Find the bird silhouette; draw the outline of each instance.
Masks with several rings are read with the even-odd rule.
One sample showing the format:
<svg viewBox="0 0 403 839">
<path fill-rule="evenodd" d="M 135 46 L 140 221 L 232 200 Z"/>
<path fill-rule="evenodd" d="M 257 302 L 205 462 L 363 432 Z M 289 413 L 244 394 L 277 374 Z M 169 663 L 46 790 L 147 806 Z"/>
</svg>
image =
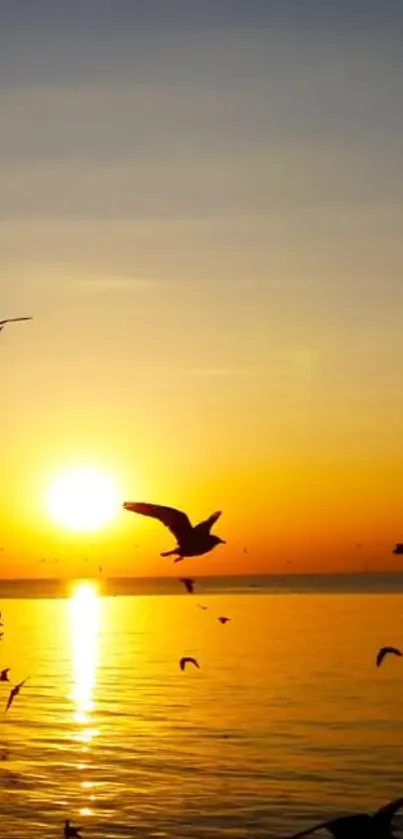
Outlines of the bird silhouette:
<svg viewBox="0 0 403 839">
<path fill-rule="evenodd" d="M 193 594 L 194 590 L 194 580 L 189 578 L 181 578 L 180 580 L 184 585 L 188 593 Z"/>
<path fill-rule="evenodd" d="M 4 632 L 0 632 L 0 640 L 2 640 L 4 636 Z"/>
<path fill-rule="evenodd" d="M 3 622 L 2 621 L 2 613 L 0 610 L 0 626 L 4 626 Z"/>
<path fill-rule="evenodd" d="M 0 321 L 0 332 L 2 331 L 7 324 L 24 321 L 32 320 L 34 318 L 30 317 L 17 317 L 19 318 L 14 318 L 4 319 Z"/>
<path fill-rule="evenodd" d="M 198 608 L 204 611 L 208 609 L 208 607 L 204 605 L 200 604 L 197 604 Z"/>
<path fill-rule="evenodd" d="M 225 624 L 230 621 L 230 618 L 225 616 L 220 616 L 219 618 L 218 616 L 218 620 L 221 624 Z"/>
<path fill-rule="evenodd" d="M 64 826 L 64 835 L 65 839 L 81 839 L 81 835 L 80 831 L 83 829 L 80 827 L 76 827 L 72 826 L 70 820 L 66 820 Z"/>
<path fill-rule="evenodd" d="M 182 657 L 179 662 L 181 671 L 184 671 L 186 664 L 191 663 L 198 669 L 200 669 L 200 667 L 196 659 L 192 657 Z"/>
<path fill-rule="evenodd" d="M 15 698 L 19 693 L 24 684 L 26 683 L 29 677 L 28 677 L 13 687 L 9 695 L 5 710 L 6 711 L 9 709 Z"/>
<path fill-rule="evenodd" d="M 397 839 L 392 830 L 391 823 L 396 813 L 403 806 L 403 798 L 399 798 L 389 803 L 371 815 L 367 814 L 360 814 L 340 817 L 329 821 L 320 823 L 310 828 L 293 835 L 290 839 L 301 839 L 301 837 L 308 835 L 321 829 L 325 829 L 337 839 Z"/>
<path fill-rule="evenodd" d="M 383 646 L 378 652 L 376 659 L 376 666 L 379 667 L 382 663 L 382 662 L 386 655 L 392 654 L 396 656 L 402 657 L 402 652 L 398 649 L 394 647 L 390 646 Z"/>
<path fill-rule="evenodd" d="M 6 668 L 0 671 L 0 681 L 5 682 L 9 682 L 8 674 L 10 670 L 10 668 Z"/>
<path fill-rule="evenodd" d="M 187 557 L 199 556 L 209 552 L 217 545 L 221 543 L 225 544 L 224 540 L 210 533 L 211 528 L 220 516 L 221 512 L 214 513 L 206 520 L 193 527 L 187 515 L 179 510 L 163 506 L 139 502 L 126 502 L 122 505 L 126 510 L 157 519 L 163 523 L 174 535 L 178 543 L 175 549 L 161 553 L 162 557 L 177 555 L 175 563 Z"/>
<path fill-rule="evenodd" d="M 403 543 L 397 543 L 395 547 L 392 552 L 393 553 L 397 555 L 403 555 Z"/>
</svg>

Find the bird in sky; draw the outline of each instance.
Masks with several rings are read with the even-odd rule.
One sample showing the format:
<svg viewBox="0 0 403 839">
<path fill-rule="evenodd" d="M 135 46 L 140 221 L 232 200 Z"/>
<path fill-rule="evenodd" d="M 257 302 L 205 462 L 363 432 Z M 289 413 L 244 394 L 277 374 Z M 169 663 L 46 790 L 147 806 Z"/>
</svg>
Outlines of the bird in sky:
<svg viewBox="0 0 403 839">
<path fill-rule="evenodd" d="M 28 321 L 34 319 L 31 317 L 17 317 L 19 318 L 14 318 L 4 319 L 0 321 L 0 332 L 2 331 L 7 324 L 24 321 Z"/>
<path fill-rule="evenodd" d="M 139 502 L 125 502 L 123 506 L 126 510 L 157 519 L 163 523 L 174 535 L 178 543 L 175 549 L 161 553 L 163 557 L 176 555 L 175 563 L 187 557 L 199 556 L 209 552 L 217 545 L 221 543 L 225 544 L 224 540 L 210 533 L 211 528 L 220 516 L 222 512 L 215 512 L 206 520 L 193 527 L 187 515 L 183 512 L 169 507 Z"/>
<path fill-rule="evenodd" d="M 395 547 L 392 552 L 397 555 L 403 555 L 403 543 L 397 543 Z"/>
<path fill-rule="evenodd" d="M 221 624 L 225 624 L 230 621 L 230 618 L 225 616 L 220 616 L 219 615 L 218 620 Z"/>
<path fill-rule="evenodd" d="M 72 826 L 70 820 L 66 820 L 64 826 L 64 835 L 65 839 L 81 839 L 81 834 L 80 832 L 82 828 L 80 827 L 76 827 Z"/>
<path fill-rule="evenodd" d="M 6 668 L 0 671 L 0 681 L 5 682 L 9 682 L 8 674 L 10 670 L 10 668 Z"/>
<path fill-rule="evenodd" d="M 208 609 L 208 607 L 204 605 L 200 604 L 197 604 L 198 608 L 204 611 Z"/>
<path fill-rule="evenodd" d="M 193 579 L 187 578 L 181 578 L 180 580 L 184 585 L 188 593 L 193 594 L 194 590 L 194 585 L 195 581 Z"/>
<path fill-rule="evenodd" d="M 360 814 L 349 816 L 340 817 L 330 821 L 321 823 L 293 835 L 290 839 L 299 839 L 321 829 L 326 829 L 336 839 L 397 839 L 396 834 L 393 833 L 391 823 L 396 813 L 403 806 L 403 798 L 399 798 L 389 803 L 371 815 L 367 814 Z"/>
<path fill-rule="evenodd" d="M 29 677 L 28 677 L 13 687 L 9 695 L 7 703 L 5 710 L 6 711 L 9 709 L 15 698 L 19 693 L 24 684 L 27 682 Z"/>
<path fill-rule="evenodd" d="M 200 667 L 196 659 L 192 657 L 182 657 L 179 662 L 181 671 L 185 671 L 186 664 L 191 663 L 198 669 L 200 669 Z"/>
<path fill-rule="evenodd" d="M 376 666 L 378 667 L 382 664 L 383 660 L 388 654 L 392 654 L 396 656 L 402 657 L 402 652 L 398 649 L 392 646 L 383 646 L 378 652 L 376 659 Z"/>
<path fill-rule="evenodd" d="M 3 622 L 2 621 L 2 613 L 0 610 L 0 626 L 4 626 Z"/>
</svg>

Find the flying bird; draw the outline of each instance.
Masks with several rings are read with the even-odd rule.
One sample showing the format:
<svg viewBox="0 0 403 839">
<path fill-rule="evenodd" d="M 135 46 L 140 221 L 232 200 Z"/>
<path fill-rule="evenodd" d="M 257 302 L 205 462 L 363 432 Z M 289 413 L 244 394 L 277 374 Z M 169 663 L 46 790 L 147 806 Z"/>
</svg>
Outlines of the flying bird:
<svg viewBox="0 0 403 839">
<path fill-rule="evenodd" d="M 379 667 L 382 663 L 382 662 L 386 655 L 392 654 L 396 656 L 402 657 L 402 652 L 398 649 L 394 647 L 390 646 L 383 646 L 378 652 L 376 659 L 376 666 Z"/>
<path fill-rule="evenodd" d="M 81 834 L 80 832 L 82 828 L 80 827 L 76 827 L 72 826 L 70 820 L 66 820 L 64 826 L 64 835 L 65 839 L 81 839 Z"/>
<path fill-rule="evenodd" d="M 27 682 L 29 677 L 28 677 L 13 687 L 9 695 L 7 703 L 5 710 L 6 711 L 9 709 L 15 698 L 19 693 L 24 684 Z"/>
<path fill-rule="evenodd" d="M 204 611 L 208 609 L 208 607 L 204 605 L 200 604 L 197 604 L 198 608 Z"/>
<path fill-rule="evenodd" d="M 0 671 L 0 681 L 3 682 L 9 682 L 8 674 L 10 670 L 10 668 L 6 668 Z"/>
<path fill-rule="evenodd" d="M 224 540 L 210 533 L 212 527 L 220 516 L 221 512 L 214 513 L 206 520 L 193 527 L 187 515 L 179 510 L 163 506 L 139 502 L 125 502 L 123 505 L 124 509 L 159 520 L 173 533 L 178 543 L 175 549 L 161 553 L 162 557 L 177 555 L 175 562 L 181 561 L 185 557 L 199 556 L 209 552 L 217 545 L 221 543 L 225 544 Z"/>
<path fill-rule="evenodd" d="M 14 318 L 4 319 L 0 321 L 0 332 L 2 331 L 7 324 L 12 323 L 24 321 L 28 321 L 34 319 L 31 317 L 17 317 L 19 318 Z"/>
<path fill-rule="evenodd" d="M 219 618 L 218 616 L 218 620 L 221 624 L 225 624 L 230 621 L 230 618 L 225 616 L 220 616 Z"/>
<path fill-rule="evenodd" d="M 395 547 L 392 552 L 397 555 L 403 555 L 403 543 L 397 543 Z"/>
<path fill-rule="evenodd" d="M 182 657 L 180 660 L 180 668 L 182 672 L 185 668 L 187 663 L 191 663 L 198 669 L 200 669 L 199 665 L 196 659 L 192 657 Z"/>
<path fill-rule="evenodd" d="M 377 811 L 373 815 L 365 814 L 360 814 L 349 816 L 340 817 L 330 821 L 321 823 L 293 835 L 290 839 L 299 839 L 321 829 L 326 829 L 336 839 L 397 839 L 396 834 L 393 833 L 391 823 L 396 813 L 403 806 L 403 798 L 399 798 L 391 802 Z"/>
<path fill-rule="evenodd" d="M 194 590 L 194 585 L 195 581 L 193 579 L 187 578 L 181 578 L 180 580 L 184 585 L 188 593 L 193 594 Z"/>
</svg>

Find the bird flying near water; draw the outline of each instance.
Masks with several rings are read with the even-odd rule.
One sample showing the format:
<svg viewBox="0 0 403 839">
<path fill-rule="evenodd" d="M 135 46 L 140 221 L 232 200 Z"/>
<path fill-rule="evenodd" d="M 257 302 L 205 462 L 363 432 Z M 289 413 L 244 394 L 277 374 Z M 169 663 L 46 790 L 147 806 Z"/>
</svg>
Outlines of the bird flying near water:
<svg viewBox="0 0 403 839">
<path fill-rule="evenodd" d="M 397 555 L 403 555 L 403 543 L 397 543 L 395 547 L 392 552 L 393 553 Z"/>
<path fill-rule="evenodd" d="M 6 668 L 0 671 L 0 681 L 9 682 L 8 674 L 10 670 L 10 668 Z"/>
<path fill-rule="evenodd" d="M 185 557 L 199 556 L 209 552 L 217 545 L 221 543 L 225 544 L 224 540 L 210 533 L 212 527 L 220 516 L 222 512 L 215 512 L 206 520 L 193 527 L 188 517 L 185 513 L 173 508 L 141 502 L 126 502 L 122 505 L 126 510 L 157 519 L 171 531 L 177 540 L 177 545 L 175 549 L 161 553 L 161 556 L 177 555 L 175 562 L 181 561 Z"/>
<path fill-rule="evenodd" d="M 192 657 L 182 657 L 179 662 L 181 671 L 184 671 L 185 668 L 187 663 L 192 663 L 197 669 L 201 669 L 196 659 Z"/>
<path fill-rule="evenodd" d="M 189 578 L 181 578 L 180 580 L 184 585 L 188 593 L 193 594 L 194 590 L 194 580 Z"/>
<path fill-rule="evenodd" d="M 13 687 L 9 695 L 7 703 L 5 710 L 6 711 L 9 709 L 15 698 L 19 693 L 24 684 L 27 682 L 29 677 L 28 677 Z"/>
<path fill-rule="evenodd" d="M 24 321 L 28 321 L 34 319 L 31 317 L 16 317 L 18 318 L 14 318 L 4 319 L 0 321 L 0 332 L 2 331 L 7 324 Z"/>
<path fill-rule="evenodd" d="M 225 624 L 230 621 L 230 618 L 225 616 L 220 616 L 219 615 L 218 620 L 221 624 Z"/>
<path fill-rule="evenodd" d="M 403 798 L 399 798 L 391 802 L 378 810 L 373 815 L 365 814 L 360 814 L 349 816 L 343 816 L 327 822 L 323 822 L 293 835 L 290 839 L 300 839 L 321 829 L 326 829 L 336 839 L 397 839 L 396 834 L 393 833 L 391 825 L 393 819 L 398 810 L 403 806 Z"/>
<path fill-rule="evenodd" d="M 378 652 L 376 659 L 376 666 L 379 667 L 382 663 L 383 660 L 388 654 L 392 654 L 396 656 L 402 657 L 402 652 L 398 649 L 394 647 L 390 646 L 383 646 Z"/>
</svg>

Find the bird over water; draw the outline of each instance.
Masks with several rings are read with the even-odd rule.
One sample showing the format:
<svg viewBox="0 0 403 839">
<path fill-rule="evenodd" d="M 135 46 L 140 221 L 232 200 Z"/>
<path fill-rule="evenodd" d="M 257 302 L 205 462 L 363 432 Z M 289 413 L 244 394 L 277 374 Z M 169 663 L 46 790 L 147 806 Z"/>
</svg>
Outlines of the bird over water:
<svg viewBox="0 0 403 839">
<path fill-rule="evenodd" d="M 348 816 L 343 816 L 327 822 L 322 822 L 310 828 L 293 835 L 290 839 L 300 839 L 321 829 L 325 829 L 336 839 L 395 839 L 396 835 L 392 830 L 391 824 L 394 817 L 397 812 L 403 805 L 403 798 L 399 798 L 389 803 L 372 814 L 359 814 Z"/>
<path fill-rule="evenodd" d="M 384 646 L 379 650 L 377 655 L 376 662 L 377 668 L 381 665 L 383 660 L 387 655 L 391 654 L 402 658 L 402 652 L 398 649 L 392 646 Z"/>
<path fill-rule="evenodd" d="M 161 553 L 163 557 L 176 555 L 175 563 L 187 557 L 199 556 L 209 552 L 220 543 L 225 544 L 224 540 L 210 533 L 212 527 L 220 516 L 222 512 L 215 512 L 206 520 L 193 527 L 188 517 L 184 512 L 169 507 L 139 502 L 126 502 L 122 505 L 126 510 L 157 519 L 169 529 L 177 540 L 177 546 L 172 550 Z"/>
<path fill-rule="evenodd" d="M 31 317 L 19 317 L 15 318 L 12 318 L 4 319 L 0 321 L 0 332 L 2 331 L 7 324 L 19 322 L 24 321 L 28 321 L 34 319 Z"/>
</svg>

